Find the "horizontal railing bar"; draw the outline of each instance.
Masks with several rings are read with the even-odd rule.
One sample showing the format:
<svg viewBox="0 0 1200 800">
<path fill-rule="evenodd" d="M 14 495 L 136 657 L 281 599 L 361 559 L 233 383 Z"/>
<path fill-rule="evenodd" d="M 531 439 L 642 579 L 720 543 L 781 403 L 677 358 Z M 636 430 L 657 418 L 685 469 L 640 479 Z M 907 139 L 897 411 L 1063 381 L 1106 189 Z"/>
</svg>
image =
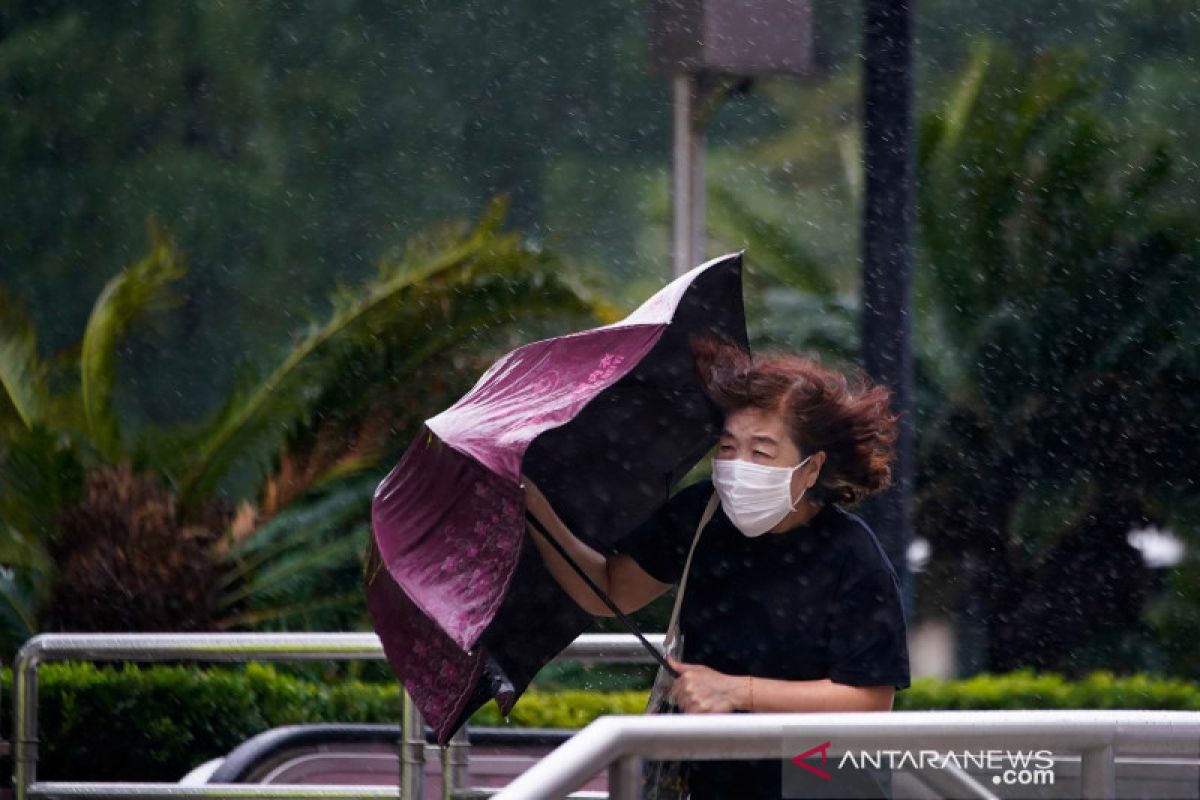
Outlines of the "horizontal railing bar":
<svg viewBox="0 0 1200 800">
<path fill-rule="evenodd" d="M 34 636 L 22 648 L 25 658 L 41 661 L 81 658 L 97 661 L 211 660 L 216 661 L 292 660 L 324 660 L 332 658 L 351 660 L 383 660 L 384 654 L 378 635 L 371 633 L 238 633 L 86 634 L 57 633 Z M 632 634 L 583 634 L 563 650 L 554 660 L 653 663 L 653 659 Z M 663 633 L 645 635 L 648 640 L 661 647 Z"/>
<path fill-rule="evenodd" d="M 105 782 L 38 782 L 29 788 L 29 796 L 50 800 L 57 798 L 73 800 L 79 798 L 125 800 L 188 800 L 206 798 L 249 798 L 257 800 L 347 800 L 354 798 L 365 800 L 401 800 L 398 788 L 380 786 L 299 784 L 197 784 Z M 452 795 L 457 800 L 494 797 L 500 788 L 459 789 Z M 606 800 L 608 793 L 601 791 L 579 791 L 567 795 L 567 800 Z"/>
<path fill-rule="evenodd" d="M 184 785 L 172 783 L 127 783 L 39 782 L 31 785 L 28 790 L 29 797 L 53 798 L 137 798 L 141 800 L 191 798 L 254 798 L 258 800 L 282 800 L 326 798 L 330 800 L 349 800 L 353 798 L 368 800 L 400 800 L 399 787 L 304 784 L 218 784 Z"/>
<path fill-rule="evenodd" d="M 1027 710 L 1019 711 L 925 711 L 830 713 L 659 715 L 606 716 L 596 720 L 514 780 L 495 797 L 506 800 L 564 795 L 618 759 L 631 756 L 655 759 L 722 759 L 781 758 L 787 741 L 831 742 L 827 755 L 839 755 L 849 750 L 884 750 L 915 746 L 927 750 L 1002 749 L 1083 751 L 1136 743 L 1142 752 L 1194 753 L 1200 738 L 1200 712 L 1116 710 Z"/>
<path fill-rule="evenodd" d="M 571 644 L 555 657 L 554 661 L 621 663 L 637 663 L 656 664 L 656 660 L 650 655 L 634 635 L 626 633 L 615 633 L 611 634 L 581 634 Z M 645 638 L 659 649 L 663 648 L 664 633 L 645 633 Z"/>
<path fill-rule="evenodd" d="M 485 798 L 491 798 L 501 791 L 502 787 L 481 787 L 483 788 L 460 789 L 453 791 L 451 797 L 455 800 L 481 800 Z M 580 790 L 565 796 L 565 800 L 608 800 L 610 794 L 605 791 L 598 791 Z"/>
<path fill-rule="evenodd" d="M 382 659 L 383 651 L 377 635 L 369 633 L 301 633 L 223 634 L 201 633 L 123 634 L 42 634 L 32 638 L 23 646 L 22 651 L 43 661 L 82 658 L 97 661 L 215 660 L 230 661 L 270 660 Z"/>
</svg>

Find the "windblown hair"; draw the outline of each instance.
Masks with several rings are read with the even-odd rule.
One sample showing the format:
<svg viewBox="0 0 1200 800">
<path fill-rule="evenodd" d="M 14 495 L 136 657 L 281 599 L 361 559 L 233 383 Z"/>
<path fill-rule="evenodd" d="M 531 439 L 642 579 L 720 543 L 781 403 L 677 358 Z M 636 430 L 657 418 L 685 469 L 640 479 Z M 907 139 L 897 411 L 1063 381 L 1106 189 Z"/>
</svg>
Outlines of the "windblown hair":
<svg viewBox="0 0 1200 800">
<path fill-rule="evenodd" d="M 707 394 L 726 414 L 750 407 L 780 413 L 802 457 L 823 449 L 827 457 L 816 482 L 807 494 L 815 502 L 851 506 L 891 485 L 891 463 L 898 431 L 898 416 L 890 410 L 891 391 L 885 385 L 873 383 L 861 370 L 853 369 L 850 379 L 841 371 L 823 365 L 819 360 L 784 352 L 770 352 L 754 357 L 734 344 L 709 336 L 692 338 L 696 369 Z"/>
</svg>

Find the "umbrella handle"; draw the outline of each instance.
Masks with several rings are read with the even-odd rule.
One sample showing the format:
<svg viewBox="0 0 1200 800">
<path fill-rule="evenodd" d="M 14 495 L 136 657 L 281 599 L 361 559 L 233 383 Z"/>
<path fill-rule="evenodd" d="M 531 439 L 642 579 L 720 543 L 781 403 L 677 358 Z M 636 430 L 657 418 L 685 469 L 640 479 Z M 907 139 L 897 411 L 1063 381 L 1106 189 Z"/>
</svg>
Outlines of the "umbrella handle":
<svg viewBox="0 0 1200 800">
<path fill-rule="evenodd" d="M 670 665 L 663 654 L 649 642 L 628 616 L 620 610 L 616 604 L 570 556 L 562 545 L 554 537 L 544 530 L 541 524 L 530 511 L 526 509 L 526 517 L 532 528 L 541 536 L 547 540 L 598 596 L 614 613 L 631 633 L 633 633 L 664 670 L 674 678 L 679 678 L 679 672 Z"/>
</svg>

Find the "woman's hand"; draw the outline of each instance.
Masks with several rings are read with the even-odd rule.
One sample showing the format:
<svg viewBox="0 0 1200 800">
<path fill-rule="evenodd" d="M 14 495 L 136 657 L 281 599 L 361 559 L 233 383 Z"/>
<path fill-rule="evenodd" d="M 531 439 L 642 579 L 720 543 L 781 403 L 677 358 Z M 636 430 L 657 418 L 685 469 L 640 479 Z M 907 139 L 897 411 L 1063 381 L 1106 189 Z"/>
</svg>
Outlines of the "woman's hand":
<svg viewBox="0 0 1200 800">
<path fill-rule="evenodd" d="M 681 674 L 675 680 L 671 690 L 671 698 L 684 713 L 726 713 L 748 707 L 749 678 L 745 676 L 734 676 L 719 672 L 703 665 L 681 662 L 668 656 L 668 663 Z"/>
</svg>

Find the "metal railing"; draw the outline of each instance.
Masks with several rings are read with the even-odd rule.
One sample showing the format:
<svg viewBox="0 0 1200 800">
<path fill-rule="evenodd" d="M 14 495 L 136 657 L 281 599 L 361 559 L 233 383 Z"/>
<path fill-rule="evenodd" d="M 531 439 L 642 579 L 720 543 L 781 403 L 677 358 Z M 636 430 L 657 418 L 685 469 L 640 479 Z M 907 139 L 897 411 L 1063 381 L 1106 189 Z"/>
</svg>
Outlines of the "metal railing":
<svg viewBox="0 0 1200 800">
<path fill-rule="evenodd" d="M 1045 710 L 1041 711 L 919 711 L 891 712 L 608 716 L 597 719 L 494 795 L 497 800 L 536 800 L 564 796 L 600 770 L 607 769 L 611 800 L 628 800 L 639 796 L 641 759 L 718 759 L 789 758 L 797 753 L 783 753 L 784 744 L 797 738 L 831 743 L 826 755 L 840 755 L 848 751 L 905 750 L 960 751 L 966 748 L 1072 751 L 1082 754 L 1081 795 L 1090 798 L 1116 798 L 1115 755 L 1118 750 L 1125 754 L 1196 757 L 1200 742 L 1200 712 L 1172 711 Z M 945 774 L 940 778 L 960 781 L 970 776 Z"/>
<path fill-rule="evenodd" d="M 15 799 L 80 797 L 141 798 L 241 797 L 266 798 L 421 798 L 425 752 L 424 723 L 412 701 L 402 689 L 400 771 L 399 789 L 368 787 L 260 786 L 237 784 L 190 786 L 166 783 L 68 782 L 38 782 L 38 669 L 45 662 L 77 659 L 101 662 L 185 660 L 223 662 L 345 660 L 385 660 L 379 637 L 375 633 L 141 634 L 86 634 L 56 633 L 35 635 L 21 648 L 13 664 L 13 783 Z M 619 663 L 651 663 L 651 657 L 631 634 L 586 634 L 579 637 L 554 660 Z M 464 726 L 441 751 L 445 798 L 480 797 L 482 792 L 464 787 L 469 745 Z M 648 634 L 647 639 L 661 647 L 663 634 Z"/>
<path fill-rule="evenodd" d="M 444 797 L 542 798 L 567 796 L 600 770 L 608 769 L 610 798 L 636 797 L 642 758 L 712 759 L 782 757 L 783 736 L 820 736 L 833 742 L 831 754 L 859 747 L 871 750 L 913 746 L 928 750 L 1019 746 L 1073 750 L 1081 753 L 1083 794 L 1089 797 L 1115 797 L 1115 758 L 1117 753 L 1196 756 L 1200 741 L 1200 712 L 1138 711 L 947 711 L 939 712 L 858 712 L 851 714 L 755 714 L 615 716 L 599 718 L 499 791 L 464 788 L 469 744 L 464 726 L 442 751 Z M 27 641 L 13 665 L 14 787 L 16 800 L 35 798 L 198 798 L 221 797 L 270 798 L 421 798 L 426 745 L 423 719 L 402 690 L 400 787 L 216 784 L 187 786 L 163 783 L 38 782 L 38 668 L 54 660 L 129 661 L 187 660 L 236 662 L 255 661 L 384 660 L 381 644 L 374 633 L 268 633 L 264 634 L 42 634 Z M 620 663 L 652 663 L 639 641 L 630 634 L 583 634 L 555 660 Z M 948 771 L 930 776 L 958 796 L 992 796 L 967 773 Z M 662 633 L 646 637 L 661 647 Z M 575 797 L 594 797 L 596 793 L 580 792 Z"/>
</svg>

